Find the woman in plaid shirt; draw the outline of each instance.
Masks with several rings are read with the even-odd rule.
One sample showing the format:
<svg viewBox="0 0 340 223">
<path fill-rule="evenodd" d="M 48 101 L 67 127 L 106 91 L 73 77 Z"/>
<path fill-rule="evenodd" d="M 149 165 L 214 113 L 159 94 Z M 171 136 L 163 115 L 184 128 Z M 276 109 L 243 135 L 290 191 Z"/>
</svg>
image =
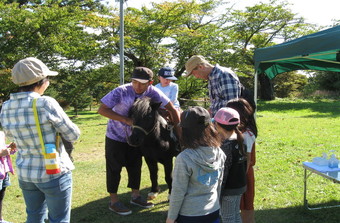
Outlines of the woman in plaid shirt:
<svg viewBox="0 0 340 223">
<path fill-rule="evenodd" d="M 18 151 L 16 162 L 19 185 L 22 190 L 26 205 L 27 218 L 26 223 L 43 223 L 47 216 L 47 208 L 49 223 L 66 222 L 70 222 L 72 187 L 72 176 L 71 171 L 75 168 L 61 141 L 59 145 L 58 154 L 60 172 L 56 174 L 46 174 L 45 161 L 37 129 L 32 106 L 35 98 L 37 99 L 36 104 L 44 144 L 56 144 L 56 134 L 59 133 L 68 141 L 72 142 L 78 139 L 80 135 L 80 130 L 68 117 L 55 99 L 47 96 L 42 96 L 49 85 L 48 76 L 56 76 L 58 72 L 50 71 L 44 63 L 35 58 L 29 57 L 18 62 L 12 70 L 12 79 L 15 84 L 19 85 L 19 89 L 17 93 L 12 93 L 9 100 L 4 102 L 2 108 L 0 115 L 0 120 L 6 135 L 16 143 Z"/>
</svg>

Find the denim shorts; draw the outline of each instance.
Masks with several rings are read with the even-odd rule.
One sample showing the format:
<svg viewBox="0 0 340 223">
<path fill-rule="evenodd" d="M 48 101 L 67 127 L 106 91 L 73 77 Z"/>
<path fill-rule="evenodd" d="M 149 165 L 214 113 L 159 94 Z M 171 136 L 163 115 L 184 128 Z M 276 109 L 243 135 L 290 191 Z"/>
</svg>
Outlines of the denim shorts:
<svg viewBox="0 0 340 223">
<path fill-rule="evenodd" d="M 4 179 L 0 179 L 0 190 L 2 190 L 2 189 L 11 185 L 9 174 L 8 172 L 7 172 Z"/>
</svg>

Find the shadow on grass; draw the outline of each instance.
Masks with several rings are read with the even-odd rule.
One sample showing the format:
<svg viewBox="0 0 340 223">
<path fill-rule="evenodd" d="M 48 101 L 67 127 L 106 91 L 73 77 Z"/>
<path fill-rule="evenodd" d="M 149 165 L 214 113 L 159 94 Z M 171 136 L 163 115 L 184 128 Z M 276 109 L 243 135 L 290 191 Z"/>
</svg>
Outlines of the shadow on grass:
<svg viewBox="0 0 340 223">
<path fill-rule="evenodd" d="M 132 214 L 127 216 L 121 216 L 109 210 L 108 206 L 109 202 L 109 197 L 107 197 L 92 201 L 80 207 L 72 209 L 71 216 L 71 222 L 80 223 L 145 223 L 160 223 L 164 223 L 166 219 L 167 215 L 168 205 L 169 205 L 167 201 L 161 200 L 158 198 L 152 201 L 156 205 L 152 208 L 148 209 L 144 209 L 140 207 L 130 204 L 130 193 L 119 194 L 120 201 L 124 203 L 126 206 L 132 210 Z M 166 185 L 159 185 L 162 189 L 162 193 L 167 193 Z M 141 190 L 141 194 L 146 195 L 150 189 Z"/>
<path fill-rule="evenodd" d="M 260 101 L 258 105 L 258 110 L 261 111 L 268 111 L 272 112 L 279 111 L 281 112 L 298 110 L 309 109 L 315 112 L 324 113 L 328 113 L 324 115 L 321 115 L 323 114 L 308 116 L 311 117 L 326 117 L 330 116 L 329 113 L 333 116 L 336 117 L 340 116 L 340 101 L 291 101 L 287 102 L 283 101 L 272 103 L 273 102 Z"/>
<path fill-rule="evenodd" d="M 315 210 L 308 210 L 303 206 L 298 206 L 296 207 L 291 207 L 275 209 L 257 210 L 255 211 L 256 221 L 258 223 L 336 223 L 340 222 L 340 207 L 332 208 L 326 208 Z M 326 203 L 318 204 L 318 206 L 327 206 L 340 204 L 332 201 Z"/>
<path fill-rule="evenodd" d="M 81 223 L 157 223 L 164 223 L 166 219 L 168 207 L 168 202 L 166 201 L 154 200 L 155 207 L 148 209 L 144 209 L 130 204 L 130 193 L 119 194 L 121 202 L 131 209 L 133 213 L 127 216 L 121 216 L 114 213 L 108 209 L 109 198 L 107 197 L 90 202 L 80 207 L 73 209 L 71 218 L 72 222 Z M 340 207 L 334 208 L 327 208 L 316 210 L 308 210 L 303 206 L 298 206 L 294 207 L 280 208 L 274 209 L 256 210 L 255 213 L 257 223 L 340 223 Z M 317 207 L 335 205 L 339 204 L 339 201 L 330 201 L 330 202 L 318 204 Z M 165 193 L 166 186 L 164 184 L 162 188 L 163 193 Z M 146 189 L 141 191 L 142 195 L 147 193 Z"/>
</svg>

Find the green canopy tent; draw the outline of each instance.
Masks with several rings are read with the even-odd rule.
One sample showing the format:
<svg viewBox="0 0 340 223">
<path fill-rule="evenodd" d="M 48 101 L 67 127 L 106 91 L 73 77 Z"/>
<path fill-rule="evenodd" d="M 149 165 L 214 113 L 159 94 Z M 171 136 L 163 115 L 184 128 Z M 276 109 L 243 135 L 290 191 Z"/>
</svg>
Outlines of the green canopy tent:
<svg viewBox="0 0 340 223">
<path fill-rule="evenodd" d="M 272 79 L 277 75 L 281 73 L 297 70 L 316 70 L 340 72 L 340 25 L 332 28 L 308 35 L 280 44 L 269 47 L 256 49 L 254 53 L 255 69 L 255 77 L 254 90 L 255 102 L 257 97 L 257 84 L 258 74 L 263 73 L 271 79 Z"/>
</svg>

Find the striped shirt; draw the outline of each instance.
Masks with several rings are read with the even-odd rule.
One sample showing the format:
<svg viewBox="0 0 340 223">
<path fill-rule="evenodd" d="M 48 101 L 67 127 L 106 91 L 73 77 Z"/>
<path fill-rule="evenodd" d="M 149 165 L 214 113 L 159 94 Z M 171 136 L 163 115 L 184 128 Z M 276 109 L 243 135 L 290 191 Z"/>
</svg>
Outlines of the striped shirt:
<svg viewBox="0 0 340 223">
<path fill-rule="evenodd" d="M 58 174 L 50 175 L 46 174 L 43 156 L 35 121 L 32 107 L 33 99 L 37 97 L 37 108 L 43 139 L 45 144 L 50 143 L 55 144 L 56 140 L 56 133 L 58 132 L 68 141 L 72 142 L 78 139 L 80 135 L 80 129 L 71 121 L 55 99 L 47 96 L 41 96 L 35 92 L 19 92 L 10 95 L 10 100 L 3 103 L 2 109 L 0 115 L 0 121 L 7 137 L 13 139 L 17 146 L 18 150 L 16 162 L 18 178 L 23 181 L 27 182 L 40 183 L 48 182 L 59 177 L 63 174 L 73 170 L 74 166 L 65 150 L 64 145 L 60 142 L 59 152 L 60 166 L 61 172 Z"/>
<path fill-rule="evenodd" d="M 222 67 L 217 64 L 213 69 L 209 76 L 208 83 L 209 95 L 211 103 L 210 109 L 212 118 L 218 110 L 223 107 L 226 107 L 227 102 L 232 99 L 240 97 L 241 92 L 241 85 L 239 80 L 236 74 L 231 70 L 227 68 Z"/>
</svg>

